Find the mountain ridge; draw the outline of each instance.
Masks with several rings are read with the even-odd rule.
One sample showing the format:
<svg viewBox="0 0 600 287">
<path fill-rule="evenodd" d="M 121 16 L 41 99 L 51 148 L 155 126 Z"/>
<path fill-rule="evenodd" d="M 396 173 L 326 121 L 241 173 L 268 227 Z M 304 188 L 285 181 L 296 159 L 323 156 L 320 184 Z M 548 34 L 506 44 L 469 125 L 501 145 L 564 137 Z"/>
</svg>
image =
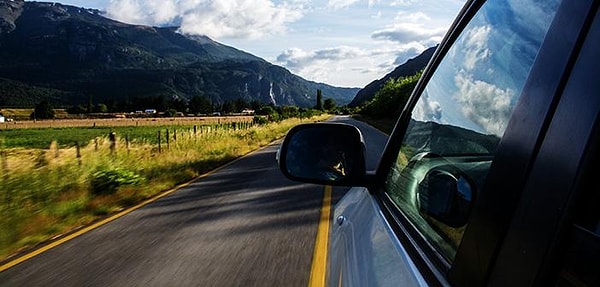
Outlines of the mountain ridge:
<svg viewBox="0 0 600 287">
<path fill-rule="evenodd" d="M 100 11 L 55 3 L 0 0 L 0 106 L 28 105 L 47 98 L 57 105 L 65 106 L 85 103 L 89 101 L 118 103 L 124 107 L 143 97 L 159 97 L 186 101 L 195 96 L 205 96 L 216 104 L 240 99 L 278 105 L 295 105 L 301 107 L 313 107 L 316 103 L 316 93 L 318 89 L 322 90 L 324 98 L 333 98 L 339 106 L 349 103 L 359 88 L 342 88 L 306 80 L 279 66 L 274 65 L 254 55 L 217 42 L 205 36 L 192 36 L 179 33 L 176 27 L 154 27 L 128 24 L 105 18 Z M 10 87 L 17 86 L 22 90 L 29 89 L 28 98 L 12 98 Z"/>
<path fill-rule="evenodd" d="M 396 79 L 402 78 L 414 75 L 426 67 L 438 46 L 435 46 L 427 49 L 415 57 L 408 60 L 403 64 L 395 68 L 394 70 L 383 77 L 370 83 L 359 91 L 354 98 L 348 105 L 350 107 L 357 107 L 373 99 L 377 91 L 391 78 Z"/>
</svg>

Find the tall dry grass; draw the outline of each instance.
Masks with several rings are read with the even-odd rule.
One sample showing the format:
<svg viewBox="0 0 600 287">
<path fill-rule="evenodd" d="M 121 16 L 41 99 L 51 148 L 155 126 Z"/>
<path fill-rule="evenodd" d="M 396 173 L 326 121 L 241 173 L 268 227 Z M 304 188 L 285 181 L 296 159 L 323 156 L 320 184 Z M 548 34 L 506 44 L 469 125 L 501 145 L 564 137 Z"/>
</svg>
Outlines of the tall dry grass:
<svg viewBox="0 0 600 287">
<path fill-rule="evenodd" d="M 121 138 L 117 138 L 115 150 L 111 150 L 111 142 L 106 138 L 97 138 L 97 144 L 88 144 L 78 151 L 76 147 L 60 148 L 54 143 L 47 149 L 7 149 L 0 152 L 0 259 L 82 225 L 125 208 L 192 179 L 225 163 L 268 144 L 284 136 L 290 128 L 303 122 L 325 120 L 327 115 L 308 119 L 288 119 L 280 122 L 254 126 L 244 129 L 216 130 L 204 133 L 178 132 L 176 141 L 171 140 L 168 146 L 163 142 L 159 153 L 158 146 L 142 142 L 127 142 Z M 94 179 L 113 181 L 117 184 L 114 192 L 102 192 L 94 189 Z M 119 184 L 128 177 L 135 179 L 134 184 Z"/>
</svg>

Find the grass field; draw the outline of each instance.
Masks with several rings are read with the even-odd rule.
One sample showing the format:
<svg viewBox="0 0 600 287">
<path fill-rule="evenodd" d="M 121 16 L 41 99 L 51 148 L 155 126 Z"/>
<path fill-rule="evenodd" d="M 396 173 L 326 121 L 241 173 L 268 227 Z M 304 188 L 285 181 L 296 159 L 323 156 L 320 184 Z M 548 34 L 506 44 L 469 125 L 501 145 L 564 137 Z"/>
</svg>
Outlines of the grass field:
<svg viewBox="0 0 600 287">
<path fill-rule="evenodd" d="M 158 143 L 158 131 L 163 131 L 163 136 L 167 129 L 172 133 L 188 131 L 193 131 L 195 126 L 197 132 L 202 132 L 209 129 L 238 126 L 252 123 L 253 117 L 241 116 L 237 117 L 201 117 L 167 118 L 116 119 L 95 119 L 34 121 L 23 121 L 0 124 L 0 148 L 15 148 L 19 147 L 30 148 L 48 148 L 51 142 L 56 141 L 60 147 L 65 147 L 89 144 L 92 139 L 99 137 L 105 137 L 113 131 L 117 136 L 135 141 L 143 141 L 153 143 Z"/>
<path fill-rule="evenodd" d="M 177 137 L 170 133 L 170 144 L 163 143 L 161 148 L 157 143 L 135 134 L 154 134 L 155 130 L 146 132 L 147 129 L 158 127 L 126 127 L 122 130 L 117 130 L 117 138 L 114 147 L 107 137 L 107 132 L 114 128 L 63 128 L 2 130 L 3 146 L 0 150 L 0 260 L 55 236 L 113 213 L 192 179 L 225 163 L 268 144 L 284 136 L 290 128 L 300 123 L 324 120 L 329 117 L 325 115 L 306 119 L 292 119 L 260 125 L 214 125 L 208 125 L 201 131 L 177 126 Z M 36 143 L 29 141 L 18 144 L 17 135 L 23 138 L 44 138 L 40 143 L 55 138 L 59 140 L 44 144 L 44 148 L 32 148 Z M 95 131 L 102 135 L 89 140 L 94 143 L 78 147 L 59 142 L 83 141 L 94 136 Z M 121 135 L 130 132 L 132 140 L 128 142 Z M 16 130 L 16 134 L 7 134 Z M 15 147 L 8 148 L 9 143 Z"/>
</svg>

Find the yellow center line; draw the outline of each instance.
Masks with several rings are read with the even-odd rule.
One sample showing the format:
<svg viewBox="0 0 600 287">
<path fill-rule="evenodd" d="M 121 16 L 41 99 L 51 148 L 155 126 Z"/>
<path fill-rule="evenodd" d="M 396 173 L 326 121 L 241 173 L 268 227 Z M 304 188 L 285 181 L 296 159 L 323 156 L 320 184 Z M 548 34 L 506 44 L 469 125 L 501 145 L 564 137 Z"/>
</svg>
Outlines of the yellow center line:
<svg viewBox="0 0 600 287">
<path fill-rule="evenodd" d="M 325 286 L 326 276 L 327 252 L 329 236 L 329 226 L 331 207 L 331 202 L 332 186 L 325 186 L 323 200 L 319 224 L 316 239 L 312 262 L 311 272 L 308 287 L 320 287 Z"/>
</svg>

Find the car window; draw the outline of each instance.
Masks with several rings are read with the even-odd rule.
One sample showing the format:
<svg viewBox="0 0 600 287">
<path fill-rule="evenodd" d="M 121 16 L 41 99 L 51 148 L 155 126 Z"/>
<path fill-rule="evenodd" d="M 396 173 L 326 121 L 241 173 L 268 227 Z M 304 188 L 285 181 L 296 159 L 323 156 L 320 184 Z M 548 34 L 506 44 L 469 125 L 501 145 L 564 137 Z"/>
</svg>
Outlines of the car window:
<svg viewBox="0 0 600 287">
<path fill-rule="evenodd" d="M 547 1 L 490 0 L 484 4 L 454 42 L 421 93 L 411 113 L 411 120 L 396 160 L 387 176 L 384 191 L 427 242 L 448 260 L 452 262 L 465 230 L 472 205 L 480 192 L 495 154 L 539 49 L 559 4 L 559 0 Z"/>
</svg>

